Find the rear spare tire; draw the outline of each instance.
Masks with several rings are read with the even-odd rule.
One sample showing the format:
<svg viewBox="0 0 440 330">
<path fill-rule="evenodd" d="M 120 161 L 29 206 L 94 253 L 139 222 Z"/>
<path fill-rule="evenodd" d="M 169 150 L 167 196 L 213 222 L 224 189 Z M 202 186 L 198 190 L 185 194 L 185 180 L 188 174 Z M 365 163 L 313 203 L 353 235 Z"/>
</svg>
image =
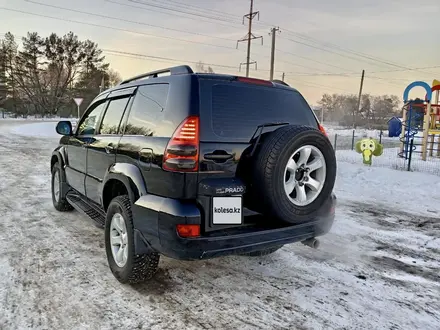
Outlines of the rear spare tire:
<svg viewBox="0 0 440 330">
<path fill-rule="evenodd" d="M 328 138 L 320 131 L 311 127 L 289 125 L 280 128 L 269 134 L 264 140 L 254 162 L 252 183 L 254 196 L 258 196 L 256 201 L 264 213 L 269 214 L 280 220 L 290 223 L 297 223 L 306 221 L 311 219 L 330 196 L 334 187 L 336 176 L 336 159 L 333 148 Z"/>
</svg>

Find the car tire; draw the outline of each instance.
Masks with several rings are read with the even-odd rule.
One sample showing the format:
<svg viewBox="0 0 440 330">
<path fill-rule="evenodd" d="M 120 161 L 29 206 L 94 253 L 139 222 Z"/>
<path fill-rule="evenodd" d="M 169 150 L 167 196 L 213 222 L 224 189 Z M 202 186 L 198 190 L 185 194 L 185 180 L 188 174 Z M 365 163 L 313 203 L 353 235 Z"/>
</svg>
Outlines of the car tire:
<svg viewBox="0 0 440 330">
<path fill-rule="evenodd" d="M 282 221 L 289 223 L 301 223 L 312 219 L 330 196 L 334 187 L 336 176 L 336 159 L 334 150 L 328 138 L 320 131 L 312 127 L 288 125 L 271 132 L 264 140 L 254 162 L 252 173 L 252 190 L 254 203 L 260 211 Z M 319 164 L 323 165 L 317 169 L 314 168 Z M 291 170 L 296 165 L 296 171 Z M 295 164 L 289 167 L 288 164 Z M 291 191 L 290 195 L 286 191 Z"/>
<path fill-rule="evenodd" d="M 130 198 L 126 195 L 122 195 L 114 198 L 110 203 L 107 210 L 105 229 L 105 248 L 109 266 L 113 274 L 120 283 L 134 284 L 143 282 L 152 278 L 158 268 L 160 256 L 158 253 L 152 253 L 140 255 L 135 255 L 134 238 L 133 219 Z"/>
<path fill-rule="evenodd" d="M 259 257 L 268 255 L 272 254 L 277 251 L 283 247 L 283 245 L 279 246 L 278 246 L 265 249 L 251 252 L 241 254 L 242 256 Z"/>
<path fill-rule="evenodd" d="M 54 206 L 57 211 L 64 212 L 71 211 L 74 209 L 69 203 L 66 199 L 66 196 L 62 194 L 62 185 L 65 181 L 65 177 L 63 172 L 61 168 L 57 162 L 52 168 L 51 189 L 52 201 Z"/>
</svg>

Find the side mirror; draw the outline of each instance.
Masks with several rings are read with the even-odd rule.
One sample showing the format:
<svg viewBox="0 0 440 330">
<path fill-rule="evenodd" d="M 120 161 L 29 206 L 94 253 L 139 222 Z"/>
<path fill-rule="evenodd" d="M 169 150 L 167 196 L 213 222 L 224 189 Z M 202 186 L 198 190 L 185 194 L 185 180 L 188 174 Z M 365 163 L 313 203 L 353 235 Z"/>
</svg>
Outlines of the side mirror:
<svg viewBox="0 0 440 330">
<path fill-rule="evenodd" d="M 59 123 L 58 121 L 56 128 L 56 132 L 61 135 L 70 136 L 71 136 L 73 131 L 71 122 L 69 121 L 60 121 Z"/>
</svg>

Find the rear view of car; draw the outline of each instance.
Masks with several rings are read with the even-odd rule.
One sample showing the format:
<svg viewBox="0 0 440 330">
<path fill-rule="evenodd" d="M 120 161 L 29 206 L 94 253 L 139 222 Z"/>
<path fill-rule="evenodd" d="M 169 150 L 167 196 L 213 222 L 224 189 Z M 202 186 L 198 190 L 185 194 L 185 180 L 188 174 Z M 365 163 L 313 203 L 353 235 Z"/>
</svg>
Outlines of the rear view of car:
<svg viewBox="0 0 440 330">
<path fill-rule="evenodd" d="M 196 200 L 191 202 L 192 197 L 188 198 L 188 204 L 194 203 L 193 212 L 197 214 L 188 224 L 184 213 L 176 225 L 179 238 L 188 239 L 183 245 L 167 243 L 176 240 L 174 232 L 169 232 L 161 243 L 168 256 L 186 259 L 197 259 L 236 253 L 260 253 L 291 242 L 310 239 L 325 233 L 330 229 L 334 215 L 335 198 L 332 193 L 336 172 L 336 163 L 333 148 L 311 109 L 299 92 L 285 85 L 257 79 L 199 73 L 197 82 L 199 102 L 177 128 L 167 145 L 163 160 L 163 170 L 177 173 L 185 173 L 188 192 L 195 192 Z"/>
<path fill-rule="evenodd" d="M 60 211 L 78 210 L 104 228 L 107 259 L 112 273 L 121 283 L 137 283 L 151 278 L 158 268 L 160 255 L 183 260 L 194 260 L 237 254 L 256 256 L 274 252 L 286 244 L 298 242 L 317 248 L 317 237 L 328 232 L 333 224 L 336 198 L 332 192 L 336 175 L 336 162 L 333 148 L 312 110 L 299 92 L 285 84 L 257 79 L 215 74 L 196 74 L 186 65 L 143 74 L 126 80 L 118 86 L 97 96 L 87 109 L 74 132 L 70 122 L 62 121 L 57 126 L 57 132 L 64 135 L 51 157 L 53 207 Z"/>
<path fill-rule="evenodd" d="M 333 187 L 336 165 L 333 150 L 313 112 L 299 92 L 286 86 L 268 81 L 248 78 L 239 78 L 225 80 L 201 76 L 200 81 L 200 149 L 199 182 L 216 177 L 220 180 L 230 179 L 230 195 L 243 195 L 243 207 L 272 218 L 270 222 L 298 223 L 311 219 L 329 197 Z M 235 204 L 223 198 L 224 203 L 231 203 L 230 207 L 238 207 L 241 200 L 237 199 Z M 229 217 L 231 225 L 238 222 L 238 216 L 233 214 Z M 216 210 L 223 210 L 217 207 L 212 211 L 212 217 L 218 216 Z M 216 224 L 216 219 L 212 218 L 212 224 Z M 219 217 L 225 218 L 220 212 Z"/>
</svg>

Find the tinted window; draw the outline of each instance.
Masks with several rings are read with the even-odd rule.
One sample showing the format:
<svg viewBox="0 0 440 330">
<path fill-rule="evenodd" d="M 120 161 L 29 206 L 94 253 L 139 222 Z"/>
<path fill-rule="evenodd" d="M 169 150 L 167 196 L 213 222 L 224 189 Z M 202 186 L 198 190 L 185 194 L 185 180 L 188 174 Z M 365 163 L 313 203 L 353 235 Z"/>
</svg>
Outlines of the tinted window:
<svg viewBox="0 0 440 330">
<path fill-rule="evenodd" d="M 274 122 L 288 122 L 291 124 L 297 124 L 317 127 L 317 123 L 312 111 L 300 93 L 295 91 L 276 88 L 253 86 L 245 86 L 237 84 L 217 84 L 212 87 L 212 110 L 211 119 L 213 132 L 220 137 L 227 137 L 241 139 L 250 139 L 259 124 Z"/>
<path fill-rule="evenodd" d="M 140 86 L 135 96 L 130 112 L 124 134 L 129 135 L 162 136 L 168 136 L 172 134 L 172 128 L 170 133 L 169 125 L 166 125 L 164 115 L 164 111 L 166 107 L 168 92 L 168 84 L 156 84 L 154 85 L 150 85 Z"/>
<path fill-rule="evenodd" d="M 102 102 L 95 105 L 92 105 L 89 111 L 90 111 L 79 126 L 78 133 L 78 135 L 86 135 L 91 134 L 91 135 L 95 134 L 95 132 L 97 128 L 98 121 L 102 112 L 105 108 L 106 103 Z"/>
<path fill-rule="evenodd" d="M 115 99 L 111 100 L 109 104 L 101 124 L 100 130 L 100 134 L 118 134 L 120 123 L 129 99 L 129 97 L 125 97 L 123 98 Z"/>
</svg>

